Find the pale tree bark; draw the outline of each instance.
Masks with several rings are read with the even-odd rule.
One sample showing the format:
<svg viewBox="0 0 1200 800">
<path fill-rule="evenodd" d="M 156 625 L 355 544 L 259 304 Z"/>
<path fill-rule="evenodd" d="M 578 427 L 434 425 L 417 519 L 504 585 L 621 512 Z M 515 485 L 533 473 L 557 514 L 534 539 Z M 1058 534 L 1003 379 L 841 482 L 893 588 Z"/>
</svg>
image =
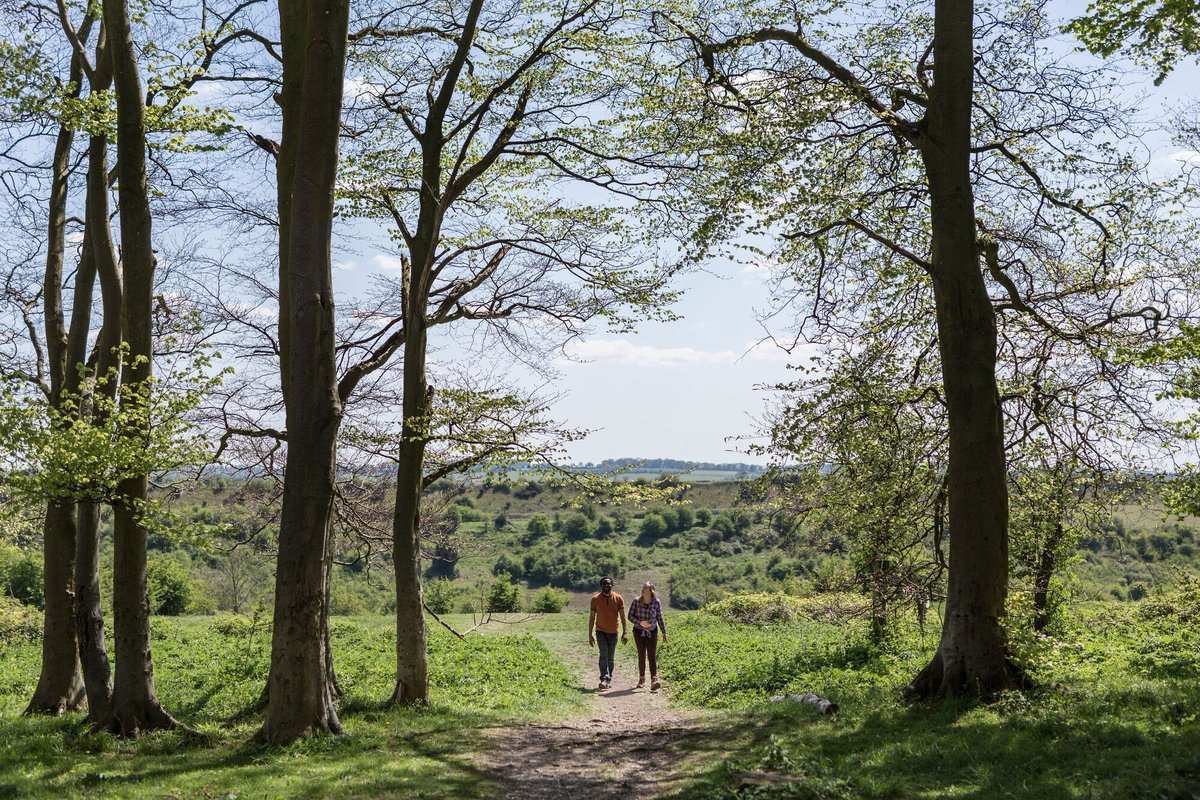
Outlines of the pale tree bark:
<svg viewBox="0 0 1200 800">
<path fill-rule="evenodd" d="M 1007 661 L 1005 632 L 1001 623 L 1007 590 L 1008 500 L 1001 403 L 995 375 L 997 338 L 995 314 L 982 274 L 971 175 L 971 113 L 973 93 L 973 0 L 937 0 L 935 7 L 934 78 L 923 132 L 919 140 L 931 197 L 932 273 L 949 427 L 948 495 L 949 505 L 949 571 L 944 625 L 940 645 L 928 666 L 914 680 L 909 689 L 917 696 L 933 698 L 962 695 L 987 696 L 1018 685 L 1024 676 Z"/>
<path fill-rule="evenodd" d="M 301 63 L 301 89 L 282 98 L 285 138 L 280 152 L 294 152 L 296 157 L 283 159 L 292 176 L 287 212 L 286 287 L 288 354 L 281 371 L 288 386 L 285 392 L 288 447 L 280 530 L 267 716 L 258 738 L 279 744 L 320 732 L 342 733 L 328 677 L 326 643 L 322 620 L 326 587 L 325 564 L 334 491 L 335 447 L 343 410 L 337 389 L 331 256 L 332 226 L 349 9 L 348 0 L 310 0 L 303 4 L 280 4 L 284 70 L 294 77 L 294 66 Z M 297 31 L 300 9 L 305 10 L 304 31 Z"/>
<path fill-rule="evenodd" d="M 152 304 L 156 261 L 152 246 L 146 167 L 146 126 L 143 90 L 126 0 L 104 0 L 103 21 L 111 51 L 117 110 L 117 155 L 118 197 L 124 287 L 121 308 L 123 336 L 129 347 L 129 362 L 123 368 L 123 382 L 136 395 L 152 375 Z M 146 580 L 147 532 L 138 514 L 148 494 L 148 477 L 143 475 L 125 479 L 118 488 L 119 499 L 114 504 L 114 631 L 116 663 L 111 706 L 100 727 L 127 737 L 143 731 L 174 728 L 179 723 L 163 709 L 155 691 L 150 643 L 149 602 Z M 142 431 L 131 431 L 128 435 L 140 438 Z"/>
</svg>

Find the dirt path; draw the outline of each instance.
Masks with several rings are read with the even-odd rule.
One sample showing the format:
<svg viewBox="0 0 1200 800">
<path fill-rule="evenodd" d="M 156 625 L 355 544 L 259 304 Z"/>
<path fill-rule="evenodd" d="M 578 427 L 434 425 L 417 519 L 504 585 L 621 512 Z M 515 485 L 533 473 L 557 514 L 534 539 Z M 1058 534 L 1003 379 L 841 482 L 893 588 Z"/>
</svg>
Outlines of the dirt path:
<svg viewBox="0 0 1200 800">
<path fill-rule="evenodd" d="M 597 691 L 595 652 L 564 651 L 561 645 L 553 648 L 576 671 L 581 684 L 593 692 L 591 707 L 587 715 L 555 723 L 532 723 L 503 731 L 487 758 L 487 767 L 500 778 L 503 787 L 497 797 L 518 800 L 605 800 L 620 798 L 652 798 L 670 791 L 682 753 L 673 746 L 679 739 L 704 728 L 699 715 L 669 705 L 668 689 L 657 692 L 634 688 L 637 681 L 636 663 L 619 656 L 611 690 Z"/>
</svg>

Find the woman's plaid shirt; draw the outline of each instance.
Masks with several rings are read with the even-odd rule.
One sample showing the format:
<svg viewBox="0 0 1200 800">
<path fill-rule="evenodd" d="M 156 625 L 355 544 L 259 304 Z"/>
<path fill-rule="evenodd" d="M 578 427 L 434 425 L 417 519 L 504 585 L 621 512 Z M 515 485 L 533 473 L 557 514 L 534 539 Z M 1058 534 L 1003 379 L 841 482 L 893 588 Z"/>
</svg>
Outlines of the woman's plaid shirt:
<svg viewBox="0 0 1200 800">
<path fill-rule="evenodd" d="M 644 629 L 639 623 L 646 621 L 653 623 L 666 634 L 661 602 L 656 597 L 648 604 L 643 603 L 640 596 L 629 605 L 628 618 L 634 625 L 635 631 L 644 630 L 648 632 L 655 628 Z"/>
</svg>

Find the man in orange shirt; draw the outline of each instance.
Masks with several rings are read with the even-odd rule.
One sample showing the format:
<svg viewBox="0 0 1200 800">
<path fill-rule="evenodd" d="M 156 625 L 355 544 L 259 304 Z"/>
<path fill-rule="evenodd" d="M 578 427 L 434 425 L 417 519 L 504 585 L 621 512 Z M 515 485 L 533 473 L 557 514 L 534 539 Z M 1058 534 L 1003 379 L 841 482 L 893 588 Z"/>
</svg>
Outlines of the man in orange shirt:
<svg viewBox="0 0 1200 800">
<path fill-rule="evenodd" d="M 613 591 L 613 580 L 606 576 L 601 579 L 599 592 L 591 598 L 588 628 L 589 646 L 595 646 L 599 638 L 599 667 L 600 673 L 599 690 L 610 688 L 617 642 L 619 620 L 621 642 L 627 641 L 626 632 L 626 618 L 624 612 L 624 599 L 620 594 Z"/>
</svg>

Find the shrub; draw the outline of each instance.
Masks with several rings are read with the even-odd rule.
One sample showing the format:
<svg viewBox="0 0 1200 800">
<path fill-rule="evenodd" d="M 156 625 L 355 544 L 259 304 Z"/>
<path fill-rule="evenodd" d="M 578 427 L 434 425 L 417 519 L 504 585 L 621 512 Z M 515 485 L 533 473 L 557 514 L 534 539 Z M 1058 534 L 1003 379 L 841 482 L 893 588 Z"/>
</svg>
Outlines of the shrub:
<svg viewBox="0 0 1200 800">
<path fill-rule="evenodd" d="M 661 537 L 667 533 L 668 526 L 663 516 L 658 513 L 649 513 L 643 518 L 640 528 L 640 536 L 648 540 L 655 540 Z"/>
<path fill-rule="evenodd" d="M 218 616 L 212 625 L 212 629 L 220 635 L 232 638 L 238 638 L 247 636 L 253 632 L 255 628 L 254 620 L 247 616 L 232 614 Z"/>
<path fill-rule="evenodd" d="M 41 609 L 44 603 L 43 582 L 43 567 L 40 559 L 33 554 L 26 553 L 10 562 L 5 570 L 3 592 L 24 604 Z"/>
<path fill-rule="evenodd" d="M 516 612 L 521 610 L 520 586 L 514 582 L 508 574 L 500 574 L 491 585 L 487 592 L 485 610 L 489 612 L 500 613 Z"/>
<path fill-rule="evenodd" d="M 439 615 L 450 613 L 454 607 L 454 602 L 460 593 L 459 589 L 452 581 L 442 578 L 437 578 L 426 582 L 423 594 L 425 605 L 434 613 Z"/>
<path fill-rule="evenodd" d="M 188 613 L 193 600 L 194 588 L 187 568 L 178 560 L 168 557 L 151 557 L 147 564 L 147 584 L 151 610 L 154 614 L 166 616 L 176 616 Z"/>
<path fill-rule="evenodd" d="M 498 531 L 505 529 L 508 524 L 508 517 L 503 511 L 494 517 L 493 522 L 493 527 Z"/>
<path fill-rule="evenodd" d="M 570 541 L 578 541 L 590 538 L 594 530 L 594 523 L 584 514 L 578 513 L 572 515 L 564 520 L 562 524 L 562 530 L 566 538 Z"/>
<path fill-rule="evenodd" d="M 560 613 L 568 604 L 570 597 L 567 591 L 548 586 L 536 592 L 530 601 L 528 608 L 531 612 L 544 613 Z"/>
<path fill-rule="evenodd" d="M 541 585 L 550 584 L 564 588 L 581 589 L 594 588 L 603 574 L 618 578 L 625 573 L 627 559 L 626 552 L 616 544 L 591 541 L 583 541 L 554 546 L 544 542 L 526 554 L 524 561 L 524 577 L 532 583 Z"/>
<path fill-rule="evenodd" d="M 503 553 L 497 560 L 493 566 L 492 573 L 495 577 L 505 573 L 515 579 L 520 579 L 523 574 L 523 564 L 516 557 L 508 553 Z"/>
<path fill-rule="evenodd" d="M 42 623 L 41 616 L 31 608 L 10 597 L 0 595 L 0 645 L 14 645 L 20 643 L 34 643 L 40 640 L 42 632 Z"/>
<path fill-rule="evenodd" d="M 544 514 L 538 513 L 531 516 L 527 522 L 523 539 L 524 544 L 531 544 L 543 538 L 551 533 L 552 527 L 551 520 Z"/>
</svg>

